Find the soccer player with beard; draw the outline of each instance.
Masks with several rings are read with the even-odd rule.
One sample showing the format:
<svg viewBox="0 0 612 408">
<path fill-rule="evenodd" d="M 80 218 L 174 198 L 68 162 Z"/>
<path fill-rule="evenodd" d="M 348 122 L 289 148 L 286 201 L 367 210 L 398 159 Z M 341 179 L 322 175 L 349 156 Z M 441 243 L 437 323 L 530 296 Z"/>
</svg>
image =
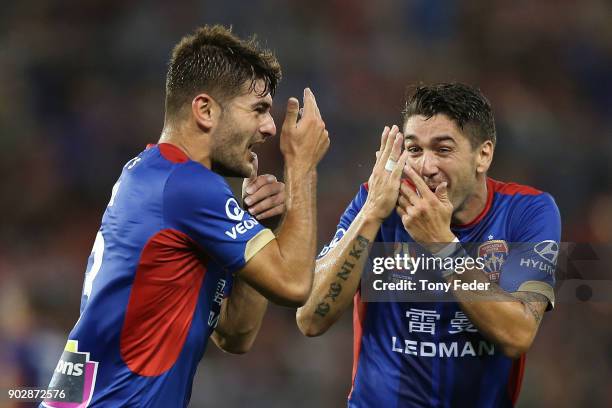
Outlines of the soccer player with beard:
<svg viewBox="0 0 612 408">
<path fill-rule="evenodd" d="M 352 387 L 348 400 L 349 407 L 508 407 L 515 403 L 521 383 L 525 358 L 539 327 L 544 311 L 554 305 L 553 274 L 560 241 L 560 219 L 557 207 L 550 195 L 527 186 L 497 181 L 487 177 L 496 142 L 496 132 L 490 104 L 478 90 L 461 84 L 441 84 L 417 87 L 408 98 L 403 115 L 403 135 L 396 126 L 384 129 L 381 145 L 372 174 L 341 217 L 335 237 L 322 251 L 317 261 L 312 293 L 308 301 L 297 313 L 297 325 L 306 336 L 322 335 L 353 302 L 354 356 Z M 418 272 L 452 284 L 451 301 L 443 302 L 436 298 L 427 303 L 419 298 L 405 302 L 367 302 L 362 298 L 361 275 L 371 242 L 403 243 L 409 247 L 422 246 L 440 259 L 483 258 L 484 268 L 471 267 L 466 271 L 438 269 Z M 489 284 L 489 290 L 472 291 L 458 290 L 453 282 Z M 410 182 L 402 182 L 397 167 L 401 167 Z M 524 243 L 513 248 L 510 243 Z M 408 273 L 403 278 L 413 279 Z"/>
<path fill-rule="evenodd" d="M 244 353 L 250 348 L 258 332 L 267 306 L 267 300 L 293 307 L 304 304 L 311 289 L 316 245 L 316 167 L 330 143 L 312 91 L 304 90 L 303 114 L 298 123 L 299 102 L 290 97 L 280 137 L 280 146 L 285 162 L 285 187 L 270 176 L 257 176 L 257 159 L 251 149 L 277 133 L 271 113 L 272 97 L 281 75 L 280 65 L 270 51 L 260 50 L 254 40 L 241 40 L 223 26 L 206 26 L 183 38 L 173 50 L 166 79 L 165 124 L 158 144 L 149 147 L 126 164 L 113 190 L 90 256 L 84 282 L 80 314 L 52 378 L 50 389 L 62 391 L 65 396 L 61 402 L 45 401 L 44 407 L 90 406 L 101 407 L 180 407 L 189 403 L 193 378 L 210 336 L 218 347 L 231 353 Z M 276 236 L 241 208 L 222 176 L 248 177 L 243 188 L 253 201 L 259 201 L 258 217 L 262 219 L 285 212 Z"/>
</svg>

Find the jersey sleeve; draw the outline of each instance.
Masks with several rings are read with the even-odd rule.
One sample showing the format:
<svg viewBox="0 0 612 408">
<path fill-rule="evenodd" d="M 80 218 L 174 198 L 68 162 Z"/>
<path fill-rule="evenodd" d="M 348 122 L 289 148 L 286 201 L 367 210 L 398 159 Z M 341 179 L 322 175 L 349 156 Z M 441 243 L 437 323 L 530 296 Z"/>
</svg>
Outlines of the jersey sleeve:
<svg viewBox="0 0 612 408">
<path fill-rule="evenodd" d="M 366 200 L 368 192 L 367 189 L 367 184 L 364 183 L 360 188 L 356 196 L 350 203 L 342 215 L 338 224 L 333 238 L 329 244 L 325 245 L 319 254 L 317 259 L 321 258 L 327 254 L 331 249 L 335 247 L 344 235 L 359 212 L 363 206 Z"/>
<path fill-rule="evenodd" d="M 223 178 L 195 162 L 190 162 L 177 166 L 168 178 L 164 191 L 164 220 L 168 228 L 176 229 L 184 233 L 198 244 L 204 252 L 223 267 L 232 273 L 242 268 L 246 262 L 274 238 L 272 231 L 265 228 L 247 212 L 242 209 Z"/>
<path fill-rule="evenodd" d="M 543 295 L 550 301 L 550 307 L 554 307 L 555 297 L 554 298 L 555 271 L 560 244 L 561 226 L 560 214 L 553 198 L 549 194 L 543 193 L 536 196 L 525 197 L 523 203 L 515 209 L 515 213 L 511 220 L 510 250 L 507 258 L 503 265 L 500 280 L 500 286 L 505 290 L 510 292 L 523 291 L 535 292 Z"/>
</svg>

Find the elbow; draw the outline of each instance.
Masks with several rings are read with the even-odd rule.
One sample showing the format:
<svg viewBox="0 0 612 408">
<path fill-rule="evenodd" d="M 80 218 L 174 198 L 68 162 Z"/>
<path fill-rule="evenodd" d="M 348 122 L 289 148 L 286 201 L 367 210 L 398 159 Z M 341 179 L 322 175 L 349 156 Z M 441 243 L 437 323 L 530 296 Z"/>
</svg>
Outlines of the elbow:
<svg viewBox="0 0 612 408">
<path fill-rule="evenodd" d="M 253 332 L 246 332 L 243 334 L 236 334 L 230 335 L 226 333 L 222 333 L 215 331 L 211 334 L 210 338 L 218 348 L 224 352 L 237 355 L 244 354 L 250 351 L 253 345 L 257 331 Z"/>
<path fill-rule="evenodd" d="M 232 354 L 239 355 L 244 354 L 250 351 L 254 342 L 254 337 L 251 339 L 245 340 L 242 338 L 240 339 L 230 340 L 223 338 L 218 338 L 216 342 L 217 346 L 223 351 L 227 353 Z"/>
<path fill-rule="evenodd" d="M 507 357 L 512 359 L 516 359 L 520 358 L 523 354 L 527 353 L 531 347 L 534 339 L 534 334 L 526 330 L 524 331 L 516 333 L 505 341 L 501 347 L 502 353 Z"/>
<path fill-rule="evenodd" d="M 306 317 L 302 309 L 299 309 L 296 315 L 296 321 L 298 328 L 303 335 L 307 337 L 316 337 L 320 336 L 326 332 L 329 326 L 323 326 L 314 322 L 312 318 Z"/>
<path fill-rule="evenodd" d="M 244 354 L 250 351 L 252 346 L 251 344 L 247 345 L 241 344 L 243 345 L 231 345 L 233 346 L 225 345 L 220 347 L 223 351 L 231 354 L 240 355 Z"/>
<path fill-rule="evenodd" d="M 284 285 L 283 290 L 276 298 L 272 300 L 275 303 L 284 306 L 295 308 L 302 307 L 308 301 L 312 288 L 312 275 L 300 282 Z"/>
<path fill-rule="evenodd" d="M 503 347 L 502 348 L 502 353 L 507 357 L 514 360 L 519 358 L 528 351 L 529 348 L 509 346 L 507 345 Z"/>
<path fill-rule="evenodd" d="M 323 335 L 326 331 L 327 330 L 320 327 L 317 327 L 313 325 L 305 326 L 298 324 L 298 327 L 300 331 L 304 336 L 309 337 L 317 337 Z"/>
<path fill-rule="evenodd" d="M 296 308 L 301 307 L 306 304 L 311 293 L 312 285 L 312 280 L 310 280 L 302 284 L 293 289 L 290 301 L 294 304 L 291 306 Z"/>
</svg>

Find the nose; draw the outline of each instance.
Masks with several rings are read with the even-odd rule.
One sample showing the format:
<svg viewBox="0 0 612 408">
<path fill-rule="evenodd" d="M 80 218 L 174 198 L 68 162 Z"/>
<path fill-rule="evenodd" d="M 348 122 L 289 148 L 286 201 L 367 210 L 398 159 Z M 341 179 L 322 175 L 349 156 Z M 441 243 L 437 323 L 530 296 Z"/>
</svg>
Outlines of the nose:
<svg viewBox="0 0 612 408">
<path fill-rule="evenodd" d="M 419 164 L 419 172 L 424 179 L 425 177 L 429 178 L 434 176 L 439 172 L 438 165 L 438 160 L 435 154 L 432 152 L 425 151 L 421 157 L 421 161 Z"/>
<path fill-rule="evenodd" d="M 276 134 L 276 128 L 274 120 L 271 114 L 269 113 L 268 113 L 265 119 L 262 123 L 259 130 L 262 135 L 266 138 L 273 136 Z"/>
</svg>

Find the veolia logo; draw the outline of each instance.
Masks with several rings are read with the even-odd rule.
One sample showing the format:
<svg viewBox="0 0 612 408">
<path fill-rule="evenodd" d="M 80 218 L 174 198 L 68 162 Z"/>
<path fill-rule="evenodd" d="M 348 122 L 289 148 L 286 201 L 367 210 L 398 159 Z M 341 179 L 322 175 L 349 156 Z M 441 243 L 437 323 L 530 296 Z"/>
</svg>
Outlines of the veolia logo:
<svg viewBox="0 0 612 408">
<path fill-rule="evenodd" d="M 242 209 L 234 198 L 229 198 L 226 203 L 225 205 L 226 215 L 232 220 L 237 221 L 241 221 L 243 218 L 244 214 L 244 210 Z"/>
</svg>

